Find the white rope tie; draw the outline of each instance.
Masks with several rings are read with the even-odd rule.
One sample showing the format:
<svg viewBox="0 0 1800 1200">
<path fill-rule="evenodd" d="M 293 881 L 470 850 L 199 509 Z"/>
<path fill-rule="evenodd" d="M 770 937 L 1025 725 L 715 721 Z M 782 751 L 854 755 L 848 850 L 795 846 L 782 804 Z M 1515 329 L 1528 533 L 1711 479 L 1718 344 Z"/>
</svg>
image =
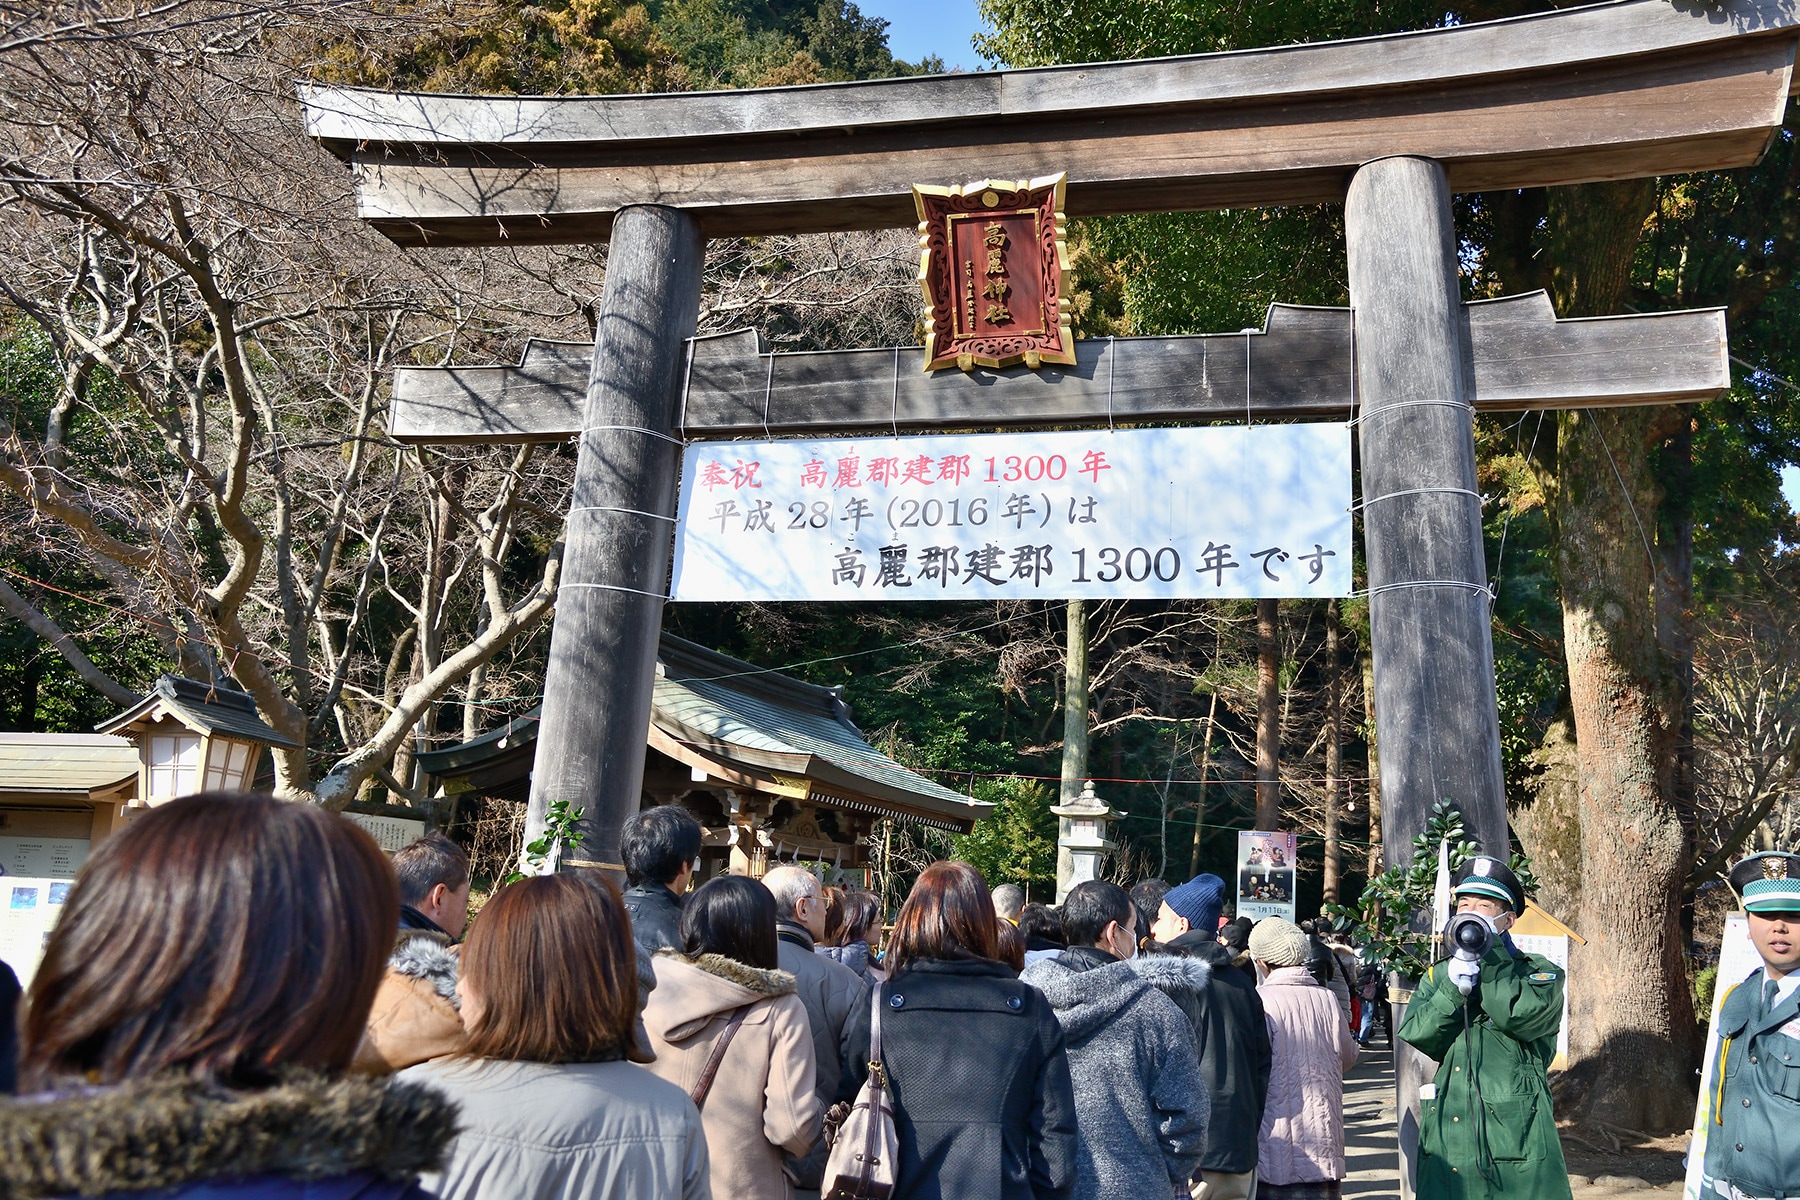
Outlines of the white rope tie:
<svg viewBox="0 0 1800 1200">
<path fill-rule="evenodd" d="M 1354 375 L 1352 382 L 1353 391 L 1352 408 L 1353 415 L 1349 424 L 1355 426 L 1368 419 L 1406 408 L 1420 406 L 1443 407 L 1457 409 L 1474 414 L 1475 406 L 1464 401 L 1428 399 L 1401 401 L 1372 408 L 1366 408 L 1360 413 L 1355 413 L 1354 386 Z"/>
<path fill-rule="evenodd" d="M 570 515 L 582 512 L 611 512 L 638 516 L 667 522 L 673 524 L 677 521 L 676 517 L 627 508 L 610 506 L 575 506 L 568 510 Z"/>
<path fill-rule="evenodd" d="M 684 449 L 688 443 L 675 436 L 642 426 L 606 424 L 586 427 L 581 432 L 581 436 L 584 440 L 589 433 L 601 431 L 626 431 L 640 433 L 668 442 Z"/>
<path fill-rule="evenodd" d="M 1478 492 L 1469 489 L 1445 486 L 1447 487 L 1426 487 L 1401 490 L 1367 498 L 1360 502 L 1352 505 L 1351 511 L 1365 509 L 1378 502 L 1412 495 L 1431 494 L 1458 494 L 1470 496 L 1485 504 L 1484 497 Z"/>
<path fill-rule="evenodd" d="M 1474 591 L 1487 595 L 1491 601 L 1496 597 L 1492 586 L 1465 581 L 1443 580 L 1419 580 L 1398 582 L 1380 585 L 1360 592 L 1351 592 L 1351 597 L 1370 597 L 1390 591 L 1414 588 L 1450 588 Z"/>
<path fill-rule="evenodd" d="M 891 428 L 893 437 L 898 440 L 897 415 L 901 349 L 895 346 L 894 350 L 892 399 L 891 416 Z"/>
<path fill-rule="evenodd" d="M 771 350 L 768 360 L 765 388 L 765 399 L 762 417 L 762 421 L 766 440 L 772 438 L 769 427 L 769 416 L 772 393 L 772 381 L 774 361 L 774 354 Z"/>
<path fill-rule="evenodd" d="M 580 583 L 564 582 L 559 585 L 559 590 L 566 589 L 583 589 L 608 590 L 638 595 L 664 601 L 668 601 L 669 597 L 666 593 L 651 592 L 624 586 L 599 583 Z"/>
<path fill-rule="evenodd" d="M 695 340 L 691 337 L 686 340 L 687 349 L 682 390 L 679 405 L 676 426 L 679 433 L 685 436 L 685 416 L 689 393 L 691 389 L 691 378 L 695 349 Z"/>
<path fill-rule="evenodd" d="M 1242 331 L 1244 336 L 1245 360 L 1245 390 L 1246 428 L 1251 427 L 1253 423 L 1252 416 L 1252 392 L 1251 337 L 1254 331 L 1250 328 L 1246 328 Z"/>
<path fill-rule="evenodd" d="M 1113 403 L 1114 395 L 1114 382 L 1116 375 L 1116 337 L 1109 334 L 1107 352 L 1108 366 L 1107 415 L 1109 432 L 1116 432 L 1114 421 Z"/>
</svg>

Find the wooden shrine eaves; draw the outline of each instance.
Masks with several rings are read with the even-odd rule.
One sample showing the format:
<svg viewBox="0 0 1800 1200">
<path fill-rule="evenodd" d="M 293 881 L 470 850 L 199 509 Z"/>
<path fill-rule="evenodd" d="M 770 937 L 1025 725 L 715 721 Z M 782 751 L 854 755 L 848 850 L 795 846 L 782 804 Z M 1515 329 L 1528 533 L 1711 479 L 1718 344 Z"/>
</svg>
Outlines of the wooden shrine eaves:
<svg viewBox="0 0 1800 1200">
<path fill-rule="evenodd" d="M 1351 310 L 1274 305 L 1262 332 L 1176 337 L 1078 340 L 1075 366 L 923 373 L 920 347 L 764 355 L 752 330 L 695 339 L 681 419 L 686 436 L 702 439 L 776 435 L 834 435 L 905 430 L 1221 420 L 1342 418 L 1351 412 Z M 1702 401 L 1730 387 L 1724 312 L 1719 309 L 1559 321 L 1544 292 L 1465 305 L 1477 409 L 1491 411 Z M 532 340 L 517 367 L 397 368 L 389 430 L 399 440 L 416 443 L 481 443 L 567 439 L 578 431 L 593 348 L 586 344 Z"/>
<path fill-rule="evenodd" d="M 710 237 L 911 226 L 915 219 L 909 185 L 1069 172 L 1069 216 L 1341 201 L 1349 175 L 1364 161 L 1400 153 L 1444 161 L 1455 191 L 1519 188 L 1730 168 L 1755 161 L 1782 120 L 1792 73 L 1800 0 L 1617 0 L 1512 19 L 1389 36 L 1163 59 L 766 89 L 605 97 L 476 97 L 301 86 L 308 132 L 353 167 L 360 216 L 401 245 L 603 241 L 620 207 L 653 202 L 691 211 Z"/>
</svg>

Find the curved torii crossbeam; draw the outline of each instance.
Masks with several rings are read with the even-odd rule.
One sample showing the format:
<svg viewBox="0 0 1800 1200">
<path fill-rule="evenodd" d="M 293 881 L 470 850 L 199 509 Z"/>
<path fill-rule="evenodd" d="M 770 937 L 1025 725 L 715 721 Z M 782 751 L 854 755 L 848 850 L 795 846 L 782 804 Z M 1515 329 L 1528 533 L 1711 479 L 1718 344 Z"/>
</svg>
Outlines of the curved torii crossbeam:
<svg viewBox="0 0 1800 1200">
<path fill-rule="evenodd" d="M 915 219 L 909 185 L 924 180 L 1029 177 L 1049 163 L 1069 173 L 1069 216 L 1338 201 L 1359 164 L 1397 153 L 1442 162 L 1453 191 L 1535 187 L 1728 168 L 1754 162 L 1781 121 L 1791 81 L 1797 18 L 1795 0 L 1731 0 L 1716 6 L 1681 0 L 1622 0 L 1487 23 L 1371 38 L 1175 58 L 737 91 L 597 97 L 475 97 L 302 86 L 308 132 L 354 168 L 360 216 L 403 245 L 604 241 L 617 211 L 630 204 L 672 204 L 696 216 L 708 237 L 909 226 Z"/>
</svg>

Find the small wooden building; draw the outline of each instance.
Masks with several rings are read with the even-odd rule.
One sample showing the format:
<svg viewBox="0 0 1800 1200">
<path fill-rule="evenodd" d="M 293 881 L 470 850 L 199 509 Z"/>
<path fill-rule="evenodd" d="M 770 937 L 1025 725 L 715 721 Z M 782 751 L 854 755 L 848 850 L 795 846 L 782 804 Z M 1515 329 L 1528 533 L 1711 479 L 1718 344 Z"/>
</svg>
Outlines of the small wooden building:
<svg viewBox="0 0 1800 1200">
<path fill-rule="evenodd" d="M 124 822 L 123 809 L 137 794 L 140 771 L 139 750 L 128 738 L 103 734 L 0 733 L 0 875 L 61 879 L 72 879 L 93 846 Z"/>
<path fill-rule="evenodd" d="M 864 881 L 869 860 L 869 835 L 877 819 L 891 817 L 963 834 L 993 806 L 930 781 L 872 747 L 854 724 L 840 689 L 815 686 L 664 633 L 660 642 L 641 803 L 644 807 L 678 802 L 695 814 L 707 831 L 701 878 L 727 872 L 758 876 L 780 862 L 818 867 L 828 880 Z M 535 710 L 472 741 L 419 755 L 418 764 L 447 795 L 472 794 L 517 801 L 528 799 L 539 717 Z"/>
</svg>

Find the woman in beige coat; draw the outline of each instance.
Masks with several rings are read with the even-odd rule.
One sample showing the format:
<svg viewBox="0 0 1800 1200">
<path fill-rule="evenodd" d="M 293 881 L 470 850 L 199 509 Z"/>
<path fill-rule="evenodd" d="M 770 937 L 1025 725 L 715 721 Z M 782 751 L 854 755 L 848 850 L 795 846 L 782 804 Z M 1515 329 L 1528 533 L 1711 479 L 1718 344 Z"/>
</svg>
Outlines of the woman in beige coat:
<svg viewBox="0 0 1800 1200">
<path fill-rule="evenodd" d="M 654 960 L 657 986 L 650 996 L 643 1018 L 657 1059 L 648 1069 L 697 1098 L 710 1152 L 713 1195 L 734 1200 L 788 1200 L 794 1191 L 783 1169 L 783 1155 L 804 1156 L 820 1135 L 821 1115 L 815 1092 L 815 1061 L 810 1026 L 792 976 L 777 969 L 776 911 L 772 894 L 757 880 L 727 876 L 711 880 L 689 896 L 682 910 L 681 933 L 686 954 L 663 951 Z M 704 1092 L 700 1085 L 722 1042 L 726 1044 Z"/>
</svg>

